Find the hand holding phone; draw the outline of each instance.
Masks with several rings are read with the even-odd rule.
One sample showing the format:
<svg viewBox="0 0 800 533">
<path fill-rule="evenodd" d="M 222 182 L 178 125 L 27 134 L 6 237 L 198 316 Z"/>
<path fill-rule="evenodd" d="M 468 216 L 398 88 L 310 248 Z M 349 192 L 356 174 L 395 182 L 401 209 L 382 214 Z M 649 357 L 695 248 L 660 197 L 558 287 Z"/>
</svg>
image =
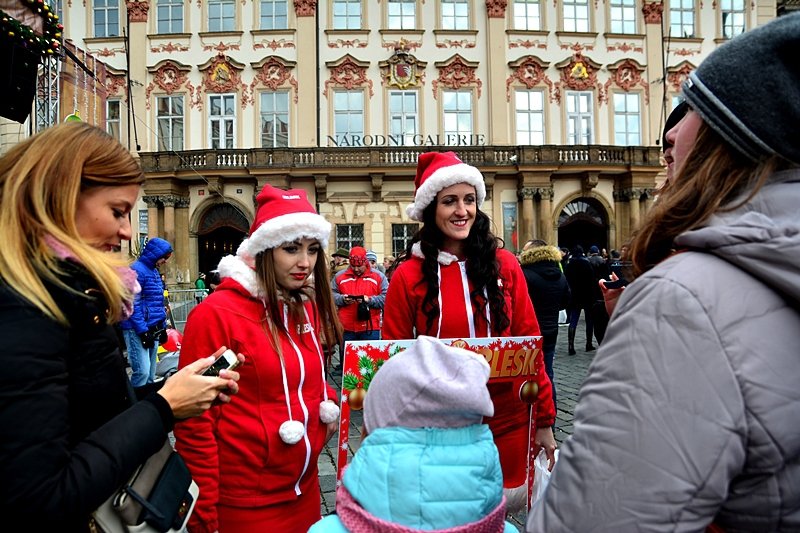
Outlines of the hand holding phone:
<svg viewBox="0 0 800 533">
<path fill-rule="evenodd" d="M 214 363 L 203 372 L 203 376 L 218 377 L 220 372 L 223 370 L 233 370 L 239 366 L 240 362 L 236 354 L 231 350 L 227 348 L 217 359 Z"/>
<path fill-rule="evenodd" d="M 608 289 L 619 289 L 623 288 L 629 284 L 627 280 L 623 278 L 619 278 L 619 279 L 611 281 L 604 281 L 604 286 Z"/>
</svg>

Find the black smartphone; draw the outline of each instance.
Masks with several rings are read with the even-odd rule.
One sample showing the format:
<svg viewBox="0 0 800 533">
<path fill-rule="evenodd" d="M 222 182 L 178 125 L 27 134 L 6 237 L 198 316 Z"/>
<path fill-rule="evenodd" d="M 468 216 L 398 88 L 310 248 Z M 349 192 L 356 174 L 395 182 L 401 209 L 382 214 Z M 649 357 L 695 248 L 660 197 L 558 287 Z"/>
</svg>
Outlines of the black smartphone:
<svg viewBox="0 0 800 533">
<path fill-rule="evenodd" d="M 232 350 L 228 349 L 220 355 L 214 363 L 203 372 L 203 376 L 218 377 L 220 372 L 223 370 L 232 370 L 238 367 L 240 363 L 239 359 Z"/>
<path fill-rule="evenodd" d="M 628 282 L 625 278 L 620 278 L 613 281 L 605 281 L 604 285 L 608 289 L 619 289 L 627 286 Z"/>
</svg>

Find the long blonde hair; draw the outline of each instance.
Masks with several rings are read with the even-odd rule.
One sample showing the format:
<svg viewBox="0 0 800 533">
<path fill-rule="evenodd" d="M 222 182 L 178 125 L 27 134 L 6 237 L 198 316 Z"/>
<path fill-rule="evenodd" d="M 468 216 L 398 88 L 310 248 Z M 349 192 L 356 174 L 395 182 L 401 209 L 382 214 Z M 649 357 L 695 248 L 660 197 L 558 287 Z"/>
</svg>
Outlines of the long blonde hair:
<svg viewBox="0 0 800 533">
<path fill-rule="evenodd" d="M 58 257 L 45 240 L 49 235 L 64 245 L 93 277 L 108 305 L 108 321 L 113 322 L 121 318 L 123 301 L 131 296 L 115 269 L 128 264 L 121 257 L 95 249 L 80 237 L 75 220 L 79 194 L 86 189 L 103 186 L 124 186 L 144 183 L 144 174 L 130 153 L 116 140 L 102 130 L 84 123 L 71 122 L 54 126 L 18 144 L 0 159 L 0 235 L 4 236 L 0 250 L 0 276 L 3 282 L 49 317 L 67 326 L 68 321 L 45 287 L 45 281 L 77 293 L 63 282 L 64 272 Z"/>
</svg>

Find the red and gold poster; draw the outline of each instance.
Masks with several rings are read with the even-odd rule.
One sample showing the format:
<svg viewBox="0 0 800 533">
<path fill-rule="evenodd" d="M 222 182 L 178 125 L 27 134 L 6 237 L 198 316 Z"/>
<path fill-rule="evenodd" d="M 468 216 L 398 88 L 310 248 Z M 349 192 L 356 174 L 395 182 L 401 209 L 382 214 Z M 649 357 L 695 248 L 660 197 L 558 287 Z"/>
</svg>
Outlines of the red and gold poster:
<svg viewBox="0 0 800 533">
<path fill-rule="evenodd" d="M 538 393 L 538 386 L 534 376 L 545 369 L 536 367 L 535 362 L 541 347 L 541 337 L 491 337 L 487 338 L 441 339 L 444 344 L 473 351 L 485 358 L 490 367 L 489 383 L 510 382 L 518 394 L 521 408 L 533 404 Z M 341 480 L 343 469 L 348 459 L 351 411 L 363 409 L 365 396 L 369 393 L 369 386 L 374 376 L 386 360 L 411 346 L 416 340 L 398 340 L 394 341 L 357 341 L 345 343 L 343 365 L 340 421 L 337 464 L 337 483 Z M 534 453 L 533 442 L 535 431 L 533 425 L 535 417 L 531 415 L 529 457 L 529 490 L 532 486 Z"/>
</svg>

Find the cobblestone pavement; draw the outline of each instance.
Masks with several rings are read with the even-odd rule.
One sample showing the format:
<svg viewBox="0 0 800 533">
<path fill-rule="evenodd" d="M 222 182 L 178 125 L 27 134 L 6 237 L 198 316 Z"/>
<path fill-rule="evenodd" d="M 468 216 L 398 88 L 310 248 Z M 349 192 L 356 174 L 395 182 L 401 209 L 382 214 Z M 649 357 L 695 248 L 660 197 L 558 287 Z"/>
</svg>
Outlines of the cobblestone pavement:
<svg viewBox="0 0 800 533">
<path fill-rule="evenodd" d="M 574 410 L 580 388 L 586 376 L 589 366 L 596 351 L 585 352 L 585 327 L 582 319 L 576 334 L 576 356 L 567 356 L 567 326 L 563 324 L 560 328 L 554 365 L 555 380 L 558 396 L 558 408 L 555 432 L 555 437 L 559 445 L 572 434 L 573 426 Z M 318 461 L 320 485 L 322 494 L 321 503 L 322 516 L 333 513 L 335 505 L 336 475 L 336 457 L 338 437 L 334 435 L 323 450 Z M 348 460 L 359 447 L 362 422 L 362 413 L 358 411 L 351 411 L 351 423 L 349 441 Z M 524 525 L 525 512 L 508 517 L 521 531 Z M 335 376 L 328 379 L 332 386 L 339 391 L 341 387 L 340 376 Z"/>
</svg>

